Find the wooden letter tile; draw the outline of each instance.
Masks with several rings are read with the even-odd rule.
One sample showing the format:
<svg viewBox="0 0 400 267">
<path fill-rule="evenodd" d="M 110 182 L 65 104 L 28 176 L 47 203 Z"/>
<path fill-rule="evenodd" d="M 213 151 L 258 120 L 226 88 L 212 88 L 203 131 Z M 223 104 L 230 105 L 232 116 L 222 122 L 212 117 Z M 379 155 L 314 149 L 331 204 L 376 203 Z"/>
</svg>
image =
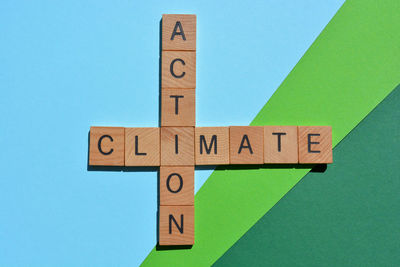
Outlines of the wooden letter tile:
<svg viewBox="0 0 400 267">
<path fill-rule="evenodd" d="M 196 15 L 180 14 L 164 14 L 162 17 L 162 50 L 189 50 L 196 51 Z"/>
<path fill-rule="evenodd" d="M 160 197 L 160 205 L 164 206 L 167 205 L 173 206 L 176 205 L 180 206 L 187 205 L 194 205 L 194 166 L 161 166 L 159 175 Z"/>
<path fill-rule="evenodd" d="M 194 166 L 194 127 L 161 127 L 161 165 L 178 166 Z"/>
<path fill-rule="evenodd" d="M 195 130 L 195 157 L 196 165 L 218 165 L 229 164 L 229 127 L 196 127 Z"/>
<path fill-rule="evenodd" d="M 125 128 L 125 166 L 160 166 L 160 132 L 159 128 Z"/>
<path fill-rule="evenodd" d="M 293 163 L 298 164 L 298 154 L 297 131 L 297 126 L 264 126 L 264 163 L 282 164 Z"/>
<path fill-rule="evenodd" d="M 321 164 L 326 163 L 332 163 L 332 128 L 329 126 L 298 126 L 298 135 L 299 157 L 299 163 L 312 164 L 317 163 Z"/>
<path fill-rule="evenodd" d="M 90 127 L 89 161 L 89 165 L 96 166 L 124 166 L 124 141 L 125 133 L 123 127 Z"/>
<path fill-rule="evenodd" d="M 187 89 L 194 89 L 196 86 L 196 52 L 176 51 L 162 51 L 162 79 L 161 83 L 162 89 L 174 88 Z"/>
<path fill-rule="evenodd" d="M 264 130 L 262 126 L 231 126 L 230 129 L 230 164 L 263 164 L 263 150 Z"/>
<path fill-rule="evenodd" d="M 194 206 L 159 206 L 159 245 L 194 245 Z"/>
<path fill-rule="evenodd" d="M 161 126 L 195 126 L 195 90 L 173 89 L 167 90 L 162 90 L 161 102 Z"/>
</svg>

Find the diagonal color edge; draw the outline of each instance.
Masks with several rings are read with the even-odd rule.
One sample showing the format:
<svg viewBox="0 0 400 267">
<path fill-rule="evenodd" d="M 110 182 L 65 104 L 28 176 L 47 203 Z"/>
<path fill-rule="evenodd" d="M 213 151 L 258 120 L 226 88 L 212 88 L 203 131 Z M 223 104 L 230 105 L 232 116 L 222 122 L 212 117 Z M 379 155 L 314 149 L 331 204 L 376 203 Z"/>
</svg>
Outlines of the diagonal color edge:
<svg viewBox="0 0 400 267">
<path fill-rule="evenodd" d="M 334 148 L 336 160 L 324 173 L 309 173 L 243 236 L 216 262 L 214 266 L 262 266 L 266 264 L 273 266 L 369 266 L 395 266 L 400 260 L 400 255 L 395 248 L 400 248 L 400 230 L 397 225 L 400 220 L 400 213 L 392 211 L 400 210 L 399 192 L 400 186 L 400 159 L 397 154 L 400 149 L 400 124 L 392 122 L 400 122 L 400 84 Z"/>
</svg>

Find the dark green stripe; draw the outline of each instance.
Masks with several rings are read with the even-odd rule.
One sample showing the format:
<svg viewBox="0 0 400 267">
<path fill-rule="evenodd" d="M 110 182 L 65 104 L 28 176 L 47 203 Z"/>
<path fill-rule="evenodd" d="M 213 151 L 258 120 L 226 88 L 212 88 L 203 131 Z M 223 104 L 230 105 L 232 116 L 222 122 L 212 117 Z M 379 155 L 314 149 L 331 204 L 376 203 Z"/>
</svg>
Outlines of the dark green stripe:
<svg viewBox="0 0 400 267">
<path fill-rule="evenodd" d="M 398 266 L 400 262 L 400 105 L 400 86 L 399 86 L 345 138 L 334 149 L 335 160 L 324 173 L 309 173 L 276 205 L 253 226 L 249 231 L 216 262 L 215 266 Z"/>
</svg>

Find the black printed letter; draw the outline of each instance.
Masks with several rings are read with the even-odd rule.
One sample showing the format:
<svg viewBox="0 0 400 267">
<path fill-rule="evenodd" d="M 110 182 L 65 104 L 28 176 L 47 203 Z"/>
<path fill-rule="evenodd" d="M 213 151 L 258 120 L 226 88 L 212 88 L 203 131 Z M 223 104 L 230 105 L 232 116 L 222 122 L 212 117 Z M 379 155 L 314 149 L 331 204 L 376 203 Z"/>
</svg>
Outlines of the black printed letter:
<svg viewBox="0 0 400 267">
<path fill-rule="evenodd" d="M 250 154 L 253 154 L 252 148 L 251 146 L 247 135 L 243 135 L 243 136 L 238 152 L 238 154 L 240 154 L 243 148 L 248 148 L 250 152 Z M 247 144 L 245 147 L 244 142 L 245 140 L 247 143 Z"/>
<path fill-rule="evenodd" d="M 186 38 L 184 33 L 183 28 L 180 21 L 177 21 L 174 28 L 171 38 L 171 40 L 174 40 L 175 35 L 181 35 L 183 40 L 186 41 Z M 178 27 L 180 31 L 178 33 L 177 31 Z"/>
<path fill-rule="evenodd" d="M 200 135 L 200 154 L 203 154 L 203 144 L 207 154 L 210 154 L 211 152 L 212 147 L 214 144 L 214 154 L 217 154 L 217 136 L 215 135 L 212 136 L 210 144 L 207 148 L 207 146 L 206 142 L 205 137 L 204 135 Z"/>
<path fill-rule="evenodd" d="M 180 95 L 170 95 L 170 98 L 175 98 L 175 115 L 178 115 L 179 111 L 178 106 L 179 102 L 179 98 L 184 98 L 184 96 Z"/>
<path fill-rule="evenodd" d="M 138 143 L 138 136 L 135 136 L 135 155 L 142 155 L 144 156 L 148 154 L 144 152 L 141 152 L 143 153 L 139 152 Z"/>
<path fill-rule="evenodd" d="M 168 191 L 170 191 L 172 193 L 177 193 L 182 190 L 183 184 L 183 180 L 180 174 L 176 173 L 173 173 L 169 175 L 167 179 L 166 184 Z M 177 176 L 179 178 L 180 184 L 177 190 L 172 190 L 170 186 L 170 181 L 173 176 Z"/>
<path fill-rule="evenodd" d="M 176 78 L 183 78 L 185 76 L 185 72 L 183 71 L 180 75 L 176 75 L 174 72 L 174 66 L 175 62 L 179 62 L 183 65 L 185 65 L 185 63 L 182 59 L 178 58 L 177 58 L 173 60 L 170 65 L 170 71 L 172 76 Z"/>
<path fill-rule="evenodd" d="M 171 221 L 174 221 L 175 224 L 181 234 L 183 234 L 184 229 L 183 226 L 183 214 L 181 214 L 181 226 L 179 226 L 177 222 L 171 213 L 169 216 L 169 234 L 172 234 L 172 226 Z"/>
<path fill-rule="evenodd" d="M 308 153 L 320 153 L 320 151 L 318 150 L 311 150 L 311 144 L 319 144 L 319 142 L 311 142 L 311 137 L 314 136 L 320 136 L 320 134 L 308 134 Z"/>
<path fill-rule="evenodd" d="M 101 154 L 105 155 L 109 155 L 110 154 L 114 151 L 112 147 L 111 150 L 107 152 L 104 152 L 101 147 L 101 143 L 104 138 L 106 138 L 110 139 L 111 142 L 113 142 L 113 138 L 111 136 L 107 135 L 102 135 L 104 136 L 101 136 L 98 142 L 98 150 L 99 150 Z"/>
<path fill-rule="evenodd" d="M 286 133 L 272 133 L 273 135 L 277 135 L 278 137 L 278 152 L 281 152 L 281 137 L 282 135 L 286 135 Z"/>
<path fill-rule="evenodd" d="M 178 135 L 175 135 L 175 154 L 176 154 L 180 153 L 178 151 Z"/>
</svg>

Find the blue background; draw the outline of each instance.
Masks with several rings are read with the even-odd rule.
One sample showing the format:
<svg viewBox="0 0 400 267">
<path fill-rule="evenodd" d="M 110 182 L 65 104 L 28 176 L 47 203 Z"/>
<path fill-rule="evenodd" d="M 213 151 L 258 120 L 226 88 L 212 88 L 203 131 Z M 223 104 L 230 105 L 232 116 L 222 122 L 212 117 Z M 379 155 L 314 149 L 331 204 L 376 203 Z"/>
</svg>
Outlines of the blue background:
<svg viewBox="0 0 400 267">
<path fill-rule="evenodd" d="M 163 13 L 197 13 L 197 126 L 248 125 L 339 8 L 344 1 L 251 1 L 217 1 L 15 1 L 1 0 L 0 5 L 0 168 L 0 266 L 111 266 L 132 266 L 139 265 L 156 243 L 157 177 L 156 172 L 87 171 L 88 133 L 90 126 L 158 126 L 159 52 L 159 22 Z M 212 171 L 196 171 L 196 192 Z"/>
</svg>

